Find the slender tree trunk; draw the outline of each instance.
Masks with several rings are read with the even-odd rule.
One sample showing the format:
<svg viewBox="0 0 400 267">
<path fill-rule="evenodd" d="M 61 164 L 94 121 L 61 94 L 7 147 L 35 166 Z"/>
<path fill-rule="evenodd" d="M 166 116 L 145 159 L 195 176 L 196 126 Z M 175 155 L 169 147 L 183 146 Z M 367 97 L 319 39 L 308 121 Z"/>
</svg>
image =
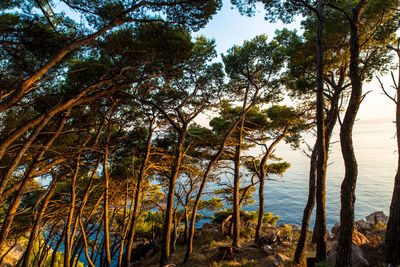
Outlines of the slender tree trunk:
<svg viewBox="0 0 400 267">
<path fill-rule="evenodd" d="M 171 253 L 175 253 L 176 249 L 177 230 L 177 217 L 176 210 L 174 210 L 173 215 L 173 228 L 171 242 Z"/>
<path fill-rule="evenodd" d="M 235 147 L 234 162 L 234 171 L 233 194 L 233 218 L 232 223 L 233 221 L 233 227 L 232 246 L 237 248 L 239 247 L 240 231 L 240 206 L 239 202 L 240 196 L 240 166 L 241 160 L 242 138 L 243 134 L 244 118 L 243 118 L 239 125 L 237 143 Z"/>
<path fill-rule="evenodd" d="M 184 231 L 184 242 L 186 245 L 187 239 L 188 241 L 189 229 L 189 217 L 188 212 L 186 207 L 185 206 L 184 217 L 184 222 L 185 226 Z"/>
<path fill-rule="evenodd" d="M 175 152 L 175 162 L 171 172 L 171 175 L 169 181 L 169 190 L 167 198 L 167 203 L 166 216 L 164 224 L 163 235 L 163 241 L 161 250 L 160 265 L 161 266 L 167 265 L 170 252 L 171 234 L 172 218 L 173 204 L 174 200 L 175 188 L 176 181 L 178 176 L 182 158 L 183 148 L 183 143 L 185 139 L 187 124 L 178 132 L 178 141 Z"/>
<path fill-rule="evenodd" d="M 303 213 L 302 226 L 299 239 L 297 245 L 294 258 L 294 263 L 299 264 L 302 262 L 306 249 L 306 243 L 308 239 L 309 226 L 310 220 L 314 206 L 315 202 L 316 186 L 316 172 L 317 150 L 317 144 L 315 144 L 311 155 L 309 177 L 309 190 L 308 199 Z M 330 143 L 331 138 L 339 113 L 339 101 L 340 95 L 343 90 L 342 84 L 339 84 L 335 89 L 334 95 L 330 101 L 330 108 L 327 114 L 325 125 L 326 129 L 325 136 L 326 158 L 326 163 L 328 160 L 328 154 Z M 313 238 L 313 242 L 316 242 L 317 234 L 314 235 L 314 232 L 318 230 L 314 227 Z"/>
<path fill-rule="evenodd" d="M 129 218 L 132 211 L 133 204 L 132 206 L 131 204 L 129 210 L 128 210 L 129 190 L 129 180 L 127 176 L 126 180 L 125 197 L 124 209 L 123 214 L 123 220 L 121 228 L 121 238 L 120 243 L 121 243 L 119 251 L 118 262 L 118 267 L 122 266 L 122 264 L 124 249 L 125 240 L 127 235 L 127 230 L 129 223 Z M 128 217 L 128 221 L 125 225 L 125 222 Z"/>
<path fill-rule="evenodd" d="M 255 235 L 255 243 L 256 245 L 260 237 L 260 233 L 262 228 L 264 212 L 264 186 L 265 178 L 267 174 L 267 162 L 274 148 L 279 142 L 283 140 L 283 139 L 287 134 L 286 129 L 282 134 L 275 139 L 267 149 L 262 159 L 261 160 L 260 165 L 256 174 L 258 175 L 259 181 L 259 199 L 258 218 Z"/>
<path fill-rule="evenodd" d="M 323 67 L 323 47 L 322 43 L 323 39 L 323 4 L 322 0 L 319 0 L 317 9 L 318 11 L 318 21 L 316 53 L 317 55 L 317 151 L 317 175 L 316 198 L 316 228 L 318 229 L 316 258 L 321 261 L 326 260 L 326 225 L 325 202 L 325 195 L 326 163 L 327 153 L 325 143 L 325 122 L 324 117 L 323 78 L 324 74 Z"/>
<path fill-rule="evenodd" d="M 400 84 L 400 67 L 399 69 L 398 78 L 398 82 L 397 86 L 395 85 L 397 93 L 396 108 L 396 135 L 397 141 L 398 163 L 398 167 L 394 183 L 394 188 L 390 208 L 389 220 L 388 222 L 385 240 L 386 252 L 386 261 L 396 266 L 400 264 Z M 397 47 L 396 53 L 397 52 L 400 61 L 400 51 Z"/>
<path fill-rule="evenodd" d="M 265 162 L 267 161 L 267 154 L 265 154 L 261 161 L 260 167 L 261 165 L 261 167 L 259 171 L 260 172 L 259 183 L 259 200 L 258 215 L 258 219 L 255 234 L 255 243 L 257 246 L 260 238 L 260 233 L 262 228 L 264 213 L 264 185 L 265 179 L 264 181 L 265 173 L 265 168 L 262 166 L 265 166 Z"/>
<path fill-rule="evenodd" d="M 106 265 L 107 267 L 111 267 L 110 243 L 109 230 L 109 218 L 108 214 L 109 206 L 108 208 L 109 200 L 109 184 L 108 163 L 108 148 L 106 144 L 105 153 L 104 165 L 103 167 L 105 183 L 104 194 L 104 214 L 103 212 L 104 218 L 104 229 L 105 247 Z"/>
<path fill-rule="evenodd" d="M 148 128 L 149 131 L 146 143 L 146 148 L 144 158 L 140 168 L 135 190 L 135 199 L 133 212 L 131 216 L 131 221 L 127 239 L 128 241 L 126 251 L 126 258 L 124 263 L 124 267 L 129 267 L 130 262 L 133 243 L 135 232 L 136 224 L 140 206 L 142 190 L 142 186 L 146 171 L 150 155 L 151 149 L 151 143 L 153 132 L 153 125 L 156 119 L 153 119 L 150 124 Z"/>
<path fill-rule="evenodd" d="M 89 266 L 94 267 L 95 267 L 94 263 L 92 262 L 88 252 L 88 247 L 87 240 L 85 232 L 85 228 L 84 227 L 81 219 L 79 214 L 79 219 L 78 217 L 80 227 L 82 232 L 82 236 L 84 243 L 84 248 L 85 256 L 88 262 Z"/>
<path fill-rule="evenodd" d="M 66 228 L 64 227 L 59 239 L 57 242 L 56 246 L 53 250 L 51 258 L 50 267 L 54 267 L 55 262 L 57 257 L 57 253 L 63 241 L 64 236 L 65 234 Z"/>
<path fill-rule="evenodd" d="M 345 175 L 341 187 L 341 200 L 340 223 L 338 247 L 338 251 L 336 259 L 336 266 L 345 267 L 352 266 L 351 256 L 352 250 L 352 235 L 354 227 L 354 214 L 355 192 L 358 170 L 357 162 L 355 156 L 352 138 L 352 131 L 358 109 L 361 102 L 362 92 L 362 85 L 359 70 L 359 28 L 360 16 L 366 5 L 369 0 L 360 0 L 357 5 L 352 11 L 352 16 L 350 24 L 350 75 L 352 88 L 350 100 L 347 108 L 340 132 L 341 149 L 345 165 Z"/>
<path fill-rule="evenodd" d="M 78 174 L 80 162 L 80 158 L 78 155 L 75 172 L 72 179 L 71 184 L 71 201 L 69 213 L 65 227 L 66 227 L 65 236 L 64 260 L 64 267 L 68 267 L 70 266 L 71 254 L 72 246 L 71 241 L 72 237 L 70 237 L 71 233 L 71 226 L 75 209 L 76 193 L 75 195 L 76 183 L 76 179 Z"/>
<path fill-rule="evenodd" d="M 294 258 L 294 263 L 300 264 L 303 259 L 306 249 L 306 244 L 308 237 L 309 224 L 311 216 L 314 206 L 315 202 L 316 184 L 316 165 L 317 151 L 315 143 L 311 156 L 309 176 L 309 191 L 307 203 L 303 213 L 302 226 L 300 236 L 297 245 Z"/>
</svg>

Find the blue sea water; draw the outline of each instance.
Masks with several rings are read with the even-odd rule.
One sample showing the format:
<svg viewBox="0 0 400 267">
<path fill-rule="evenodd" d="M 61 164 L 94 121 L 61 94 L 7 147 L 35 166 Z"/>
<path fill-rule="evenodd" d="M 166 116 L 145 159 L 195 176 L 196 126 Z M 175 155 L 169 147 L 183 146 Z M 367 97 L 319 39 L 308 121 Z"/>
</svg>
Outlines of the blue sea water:
<svg viewBox="0 0 400 267">
<path fill-rule="evenodd" d="M 359 171 L 356 189 L 355 220 L 361 219 L 375 211 L 383 211 L 388 214 L 393 188 L 394 177 L 397 167 L 397 155 L 395 135 L 395 125 L 391 122 L 377 122 L 359 121 L 355 126 L 353 132 L 353 139 Z M 289 146 L 282 144 L 276 149 L 276 155 L 289 162 L 291 166 L 282 177 L 273 177 L 281 181 L 267 181 L 265 185 L 265 210 L 281 217 L 279 222 L 290 223 L 301 225 L 302 215 L 308 194 L 308 182 L 309 158 L 305 156 L 301 149 L 296 151 L 291 150 Z M 329 156 L 326 185 L 326 213 L 327 225 L 329 229 L 339 221 L 340 209 L 340 188 L 344 175 L 344 166 L 339 143 L 338 128 L 334 133 Z M 304 139 L 308 144 L 313 145 L 315 137 L 308 136 Z M 256 203 L 247 209 L 256 211 L 258 204 L 256 198 Z M 314 213 L 310 225 L 314 226 Z M 301 147 L 305 149 L 305 144 Z"/>
</svg>

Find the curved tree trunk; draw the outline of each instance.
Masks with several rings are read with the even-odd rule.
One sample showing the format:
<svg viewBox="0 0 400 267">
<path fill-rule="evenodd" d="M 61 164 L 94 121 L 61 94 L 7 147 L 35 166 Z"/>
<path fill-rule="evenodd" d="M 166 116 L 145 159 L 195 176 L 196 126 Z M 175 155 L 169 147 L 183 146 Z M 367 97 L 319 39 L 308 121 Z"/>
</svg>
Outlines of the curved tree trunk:
<svg viewBox="0 0 400 267">
<path fill-rule="evenodd" d="M 336 259 L 336 266 L 346 267 L 352 265 L 351 259 L 352 247 L 352 235 L 354 227 L 354 214 L 355 192 L 358 170 L 357 162 L 355 156 L 352 138 L 352 131 L 358 109 L 361 102 L 362 92 L 362 84 L 359 69 L 359 28 L 360 16 L 366 5 L 369 0 L 360 0 L 357 5 L 352 11 L 352 16 L 350 24 L 350 75 L 352 88 L 350 100 L 346 112 L 340 132 L 341 149 L 345 165 L 345 175 L 341 187 L 341 200 L 340 223 L 338 247 L 338 251 Z"/>
<path fill-rule="evenodd" d="M 167 199 L 167 205 L 166 216 L 163 229 L 163 241 L 161 250 L 160 265 L 161 266 L 167 265 L 170 252 L 171 237 L 171 233 L 173 206 L 176 180 L 177 180 L 181 163 L 183 151 L 183 143 L 185 139 L 187 125 L 185 125 L 182 130 L 178 132 L 178 142 L 175 151 L 175 162 L 171 172 L 171 175 L 169 181 L 169 189 Z"/>
<path fill-rule="evenodd" d="M 145 171 L 147 166 L 150 155 L 151 149 L 151 143 L 153 131 L 153 126 L 155 119 L 153 118 L 148 128 L 149 132 L 147 139 L 146 145 L 146 149 L 143 161 L 140 167 L 138 178 L 135 189 L 135 199 L 133 212 L 131 216 L 131 221 L 127 239 L 128 241 L 126 249 L 126 254 L 124 264 L 125 267 L 129 267 L 135 231 L 140 206 L 142 190 L 142 186 L 145 175 Z"/>
<path fill-rule="evenodd" d="M 394 85 L 396 90 L 397 95 L 396 104 L 396 135 L 397 141 L 398 163 L 398 167 L 394 183 L 394 188 L 390 208 L 389 220 L 387 226 L 385 241 L 386 253 L 386 261 L 396 266 L 400 264 L 400 85 L 399 87 L 400 79 L 400 69 L 399 67 L 398 80 L 397 85 Z M 396 50 L 399 59 L 400 61 L 400 51 L 398 47 Z"/>
<path fill-rule="evenodd" d="M 311 216 L 314 206 L 315 202 L 316 186 L 316 165 L 317 151 L 315 144 L 311 156 L 309 176 L 309 191 L 307 203 L 303 213 L 302 226 L 299 239 L 297 245 L 294 258 L 294 263 L 299 264 L 302 262 L 306 249 L 306 243 L 308 239 L 309 229 L 309 224 Z"/>
<path fill-rule="evenodd" d="M 232 219 L 233 227 L 232 246 L 236 248 L 240 247 L 239 246 L 240 232 L 240 205 L 239 201 L 240 197 L 240 168 L 241 158 L 242 142 L 244 122 L 244 116 L 239 125 L 237 141 L 237 145 L 235 146 L 234 163 L 234 171 L 233 194 L 233 204 L 232 202 L 233 210 L 233 217 Z"/>
</svg>

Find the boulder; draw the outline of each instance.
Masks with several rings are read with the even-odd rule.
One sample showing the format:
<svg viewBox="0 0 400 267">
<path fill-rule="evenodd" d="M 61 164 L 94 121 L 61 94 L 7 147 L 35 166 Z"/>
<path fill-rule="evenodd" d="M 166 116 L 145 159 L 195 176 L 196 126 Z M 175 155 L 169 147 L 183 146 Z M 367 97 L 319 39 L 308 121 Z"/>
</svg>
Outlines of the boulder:
<svg viewBox="0 0 400 267">
<path fill-rule="evenodd" d="M 274 250 L 272 246 L 268 245 L 264 245 L 262 248 L 262 249 L 265 253 L 269 255 L 272 254 L 273 254 Z"/>
<path fill-rule="evenodd" d="M 389 218 L 382 212 L 384 211 L 377 211 L 365 217 L 366 218 L 366 222 L 373 226 L 374 225 L 378 223 L 378 222 L 382 222 L 383 224 L 387 225 L 388 221 Z"/>
<path fill-rule="evenodd" d="M 336 237 L 338 237 L 339 233 L 340 223 L 336 223 L 331 229 L 331 234 L 332 234 Z"/>
<path fill-rule="evenodd" d="M 284 267 L 284 263 L 278 261 L 274 255 L 273 255 L 266 257 L 266 266 L 271 267 Z"/>
<path fill-rule="evenodd" d="M 290 224 L 292 231 L 293 232 L 300 232 L 301 230 L 301 226 L 294 224 Z"/>
<path fill-rule="evenodd" d="M 357 230 L 357 227 L 355 227 L 353 231 L 352 240 L 354 245 L 360 246 L 364 244 L 369 243 L 369 241 L 362 233 Z M 331 231 L 334 236 L 333 240 L 334 239 L 338 240 L 340 224 L 338 223 L 333 227 L 332 227 Z"/>
<path fill-rule="evenodd" d="M 370 266 L 368 262 L 365 258 L 361 249 L 361 248 L 353 243 L 352 246 L 352 266 L 355 267 L 363 267 Z M 331 266 L 335 266 L 336 261 L 337 249 L 337 245 L 336 241 L 329 252 L 328 250 L 327 257 L 327 261 Z"/>
<path fill-rule="evenodd" d="M 360 220 L 359 220 L 355 222 L 355 226 L 360 233 L 361 231 L 364 235 L 367 231 L 371 231 L 372 227 L 373 226 L 362 219 Z"/>
</svg>

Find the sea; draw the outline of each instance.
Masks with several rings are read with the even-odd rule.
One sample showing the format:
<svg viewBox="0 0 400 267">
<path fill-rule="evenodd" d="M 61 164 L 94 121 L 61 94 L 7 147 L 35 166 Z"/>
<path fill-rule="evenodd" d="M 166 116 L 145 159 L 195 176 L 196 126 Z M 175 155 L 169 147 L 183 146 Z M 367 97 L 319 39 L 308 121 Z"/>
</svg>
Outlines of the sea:
<svg viewBox="0 0 400 267">
<path fill-rule="evenodd" d="M 359 170 L 356 188 L 355 220 L 363 219 L 368 215 L 376 211 L 382 211 L 388 215 L 394 184 L 394 178 L 397 168 L 397 150 L 395 134 L 395 124 L 390 121 L 368 121 L 357 121 L 353 131 L 353 141 Z M 303 211 L 308 197 L 309 157 L 303 152 L 308 152 L 307 145 L 313 146 L 315 139 L 314 135 L 309 134 L 305 137 L 304 142 L 298 150 L 292 150 L 288 145 L 282 144 L 278 145 L 275 154 L 291 164 L 290 168 L 281 176 L 270 176 L 275 180 L 265 181 L 265 211 L 281 216 L 278 224 L 283 223 L 301 225 Z M 326 181 L 326 222 L 329 229 L 339 222 L 340 210 L 340 189 L 345 171 L 339 140 L 339 129 L 335 129 L 332 139 L 332 144 L 330 148 Z M 255 203 L 244 209 L 251 210 L 257 210 L 258 204 L 257 197 L 254 197 Z M 310 223 L 311 229 L 314 225 L 315 214 L 315 208 Z"/>
</svg>

